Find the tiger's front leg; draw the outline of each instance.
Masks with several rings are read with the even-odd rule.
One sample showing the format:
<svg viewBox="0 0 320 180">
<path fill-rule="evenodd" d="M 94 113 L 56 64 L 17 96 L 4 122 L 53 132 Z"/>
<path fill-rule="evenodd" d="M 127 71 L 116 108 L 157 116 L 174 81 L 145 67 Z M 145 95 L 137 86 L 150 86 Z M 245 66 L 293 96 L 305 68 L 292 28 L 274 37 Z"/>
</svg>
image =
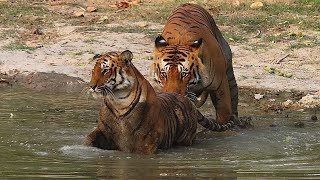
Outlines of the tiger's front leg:
<svg viewBox="0 0 320 180">
<path fill-rule="evenodd" d="M 94 129 L 96 130 L 92 131 L 89 135 L 87 135 L 84 141 L 84 145 L 89 146 L 95 147 L 106 150 L 115 150 L 116 148 L 115 144 L 112 139 L 106 137 L 100 129 L 96 128 Z"/>
<path fill-rule="evenodd" d="M 155 133 L 149 133 L 146 135 L 140 138 L 140 139 L 137 143 L 136 141 L 135 148 L 133 150 L 134 153 L 142 154 L 146 155 L 150 155 L 156 153 L 156 152 L 159 147 L 159 134 L 154 132 Z"/>
<path fill-rule="evenodd" d="M 214 106 L 216 110 L 216 119 L 219 124 L 223 124 L 229 121 L 229 120 L 232 115 L 232 105 L 231 100 L 229 87 L 228 82 L 226 78 L 223 78 L 221 84 L 219 88 L 215 91 L 210 92 L 210 96 Z"/>
<path fill-rule="evenodd" d="M 205 103 L 209 93 L 207 91 L 203 91 L 200 95 L 196 97 L 195 104 L 196 107 L 199 108 Z"/>
</svg>

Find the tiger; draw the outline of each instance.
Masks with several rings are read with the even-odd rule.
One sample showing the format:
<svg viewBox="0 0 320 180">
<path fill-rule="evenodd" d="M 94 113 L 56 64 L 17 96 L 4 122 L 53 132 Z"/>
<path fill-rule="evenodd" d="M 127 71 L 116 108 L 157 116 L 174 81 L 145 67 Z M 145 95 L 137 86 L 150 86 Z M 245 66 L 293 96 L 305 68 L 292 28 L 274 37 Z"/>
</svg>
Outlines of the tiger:
<svg viewBox="0 0 320 180">
<path fill-rule="evenodd" d="M 131 51 L 127 50 L 121 52 L 108 52 L 95 56 L 96 62 L 92 71 L 91 81 L 89 86 L 93 94 L 103 97 L 103 104 L 100 110 L 96 128 L 90 133 L 86 137 L 84 141 L 85 145 L 107 150 L 116 150 L 133 153 L 142 154 L 152 154 L 156 153 L 158 149 L 166 149 L 170 148 L 174 145 L 181 145 L 190 146 L 194 141 L 196 136 L 197 122 L 207 129 L 214 131 L 223 131 L 233 126 L 233 121 L 223 125 L 219 125 L 214 119 L 208 119 L 203 116 L 189 99 L 179 94 L 173 93 L 157 93 L 150 84 L 137 69 L 132 62 L 133 55 Z"/>
<path fill-rule="evenodd" d="M 200 5 L 187 3 L 179 6 L 172 12 L 167 21 L 161 34 L 155 39 L 154 58 L 151 73 L 155 81 L 161 88 L 163 92 L 173 92 L 188 96 L 192 100 L 193 100 L 198 108 L 204 104 L 209 94 L 216 111 L 216 121 L 222 124 L 226 123 L 234 116 L 238 117 L 238 88 L 233 69 L 232 62 L 232 52 L 227 42 L 216 25 L 212 16 L 203 8 Z"/>
</svg>

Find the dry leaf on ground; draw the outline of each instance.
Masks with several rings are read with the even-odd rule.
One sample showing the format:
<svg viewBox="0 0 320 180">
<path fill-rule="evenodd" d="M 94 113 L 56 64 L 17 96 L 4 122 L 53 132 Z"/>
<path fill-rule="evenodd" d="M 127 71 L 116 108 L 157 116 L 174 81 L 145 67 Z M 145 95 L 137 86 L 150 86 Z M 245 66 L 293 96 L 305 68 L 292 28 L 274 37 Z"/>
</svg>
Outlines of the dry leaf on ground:
<svg viewBox="0 0 320 180">
<path fill-rule="evenodd" d="M 258 1 L 259 2 L 252 3 L 250 6 L 251 9 L 258 9 L 264 6 L 263 3 Z"/>
<path fill-rule="evenodd" d="M 90 12 L 94 12 L 97 11 L 96 7 L 90 6 L 86 8 L 86 11 L 92 13 Z"/>
<path fill-rule="evenodd" d="M 142 22 L 138 22 L 134 23 L 134 25 L 139 27 L 143 27 L 143 28 L 148 26 L 148 23 L 144 21 L 140 21 Z"/>
<path fill-rule="evenodd" d="M 240 6 L 240 1 L 238 0 L 233 0 L 231 3 L 232 6 Z"/>
<path fill-rule="evenodd" d="M 138 5 L 140 2 L 140 0 L 127 0 L 123 1 L 117 2 L 114 4 L 110 5 L 111 7 L 120 9 L 124 9 L 128 8 L 133 5 Z"/>
<path fill-rule="evenodd" d="M 74 11 L 73 14 L 75 17 L 84 17 L 84 12 L 82 11 Z"/>
<path fill-rule="evenodd" d="M 53 0 L 49 1 L 49 5 L 54 6 L 62 5 L 66 4 L 66 2 L 61 0 L 62 1 L 58 0 L 60 1 L 51 1 Z"/>
</svg>

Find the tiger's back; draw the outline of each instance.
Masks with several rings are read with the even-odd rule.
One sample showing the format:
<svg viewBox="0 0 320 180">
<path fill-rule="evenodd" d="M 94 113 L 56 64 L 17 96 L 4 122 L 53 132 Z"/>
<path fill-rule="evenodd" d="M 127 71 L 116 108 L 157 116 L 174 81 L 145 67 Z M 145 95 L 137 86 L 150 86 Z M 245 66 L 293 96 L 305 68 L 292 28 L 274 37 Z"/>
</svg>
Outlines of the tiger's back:
<svg viewBox="0 0 320 180">
<path fill-rule="evenodd" d="M 159 93 L 157 96 L 160 106 L 160 117 L 162 117 L 164 123 L 164 127 L 169 127 L 166 132 L 165 130 L 163 136 L 164 141 L 160 144 L 160 148 L 164 148 L 165 149 L 169 148 L 172 144 L 183 145 L 191 145 L 195 139 L 197 126 L 197 119 L 199 119 L 197 111 L 192 103 L 189 100 L 182 96 L 178 94 L 172 93 Z"/>
<path fill-rule="evenodd" d="M 214 119 L 208 119 L 199 112 L 196 108 L 193 103 L 186 98 L 178 94 L 174 93 L 160 93 L 156 95 L 160 105 L 160 116 L 164 121 L 164 126 L 169 128 L 164 132 L 163 136 L 164 142 L 163 140 L 159 147 L 165 149 L 169 148 L 172 144 L 181 145 L 191 145 L 195 139 L 197 127 L 197 122 L 203 127 L 209 130 L 216 131 L 224 131 L 231 128 L 234 124 L 234 118 L 223 125 L 219 125 Z"/>
</svg>

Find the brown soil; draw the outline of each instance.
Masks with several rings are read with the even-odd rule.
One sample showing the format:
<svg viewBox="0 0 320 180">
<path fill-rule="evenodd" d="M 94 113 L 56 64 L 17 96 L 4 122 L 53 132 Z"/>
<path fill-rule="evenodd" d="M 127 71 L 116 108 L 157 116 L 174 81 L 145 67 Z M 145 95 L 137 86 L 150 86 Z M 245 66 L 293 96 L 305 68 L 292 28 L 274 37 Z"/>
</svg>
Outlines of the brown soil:
<svg viewBox="0 0 320 180">
<path fill-rule="evenodd" d="M 79 87 L 83 87 L 85 82 L 89 81 L 91 70 L 94 63 L 91 59 L 95 53 L 99 53 L 107 51 L 120 51 L 128 49 L 134 53 L 134 58 L 133 63 L 142 73 L 146 77 L 150 80 L 150 66 L 152 61 L 154 42 L 147 35 L 140 33 L 122 33 L 94 30 L 94 25 L 90 31 L 79 31 L 77 26 L 56 22 L 54 28 L 43 29 L 41 33 L 35 33 L 29 32 L 29 36 L 24 40 L 27 45 L 36 49 L 32 51 L 22 51 L 16 50 L 10 51 L 4 50 L 0 50 L 0 70 L 3 82 L 10 77 L 14 79 L 12 82 L 20 82 L 26 86 L 42 90 L 60 86 L 59 88 L 54 88 L 60 90 L 72 80 L 68 77 L 75 77 L 71 82 L 79 85 Z M 243 44 L 239 43 L 230 43 L 233 54 L 234 70 L 239 88 L 251 88 L 264 90 L 281 91 L 298 91 L 307 94 L 320 94 L 320 47 L 318 46 L 287 50 L 290 43 L 276 43 L 270 44 L 265 48 L 253 48 L 254 45 L 259 45 L 262 41 L 261 37 L 263 33 L 259 36 L 250 38 L 248 42 Z M 294 75 L 290 78 L 288 78 L 271 74 L 262 68 L 266 66 L 278 69 L 285 73 L 290 73 Z M 142 26 L 160 32 L 164 24 L 159 24 L 147 22 L 135 22 L 136 26 Z M 63 2 L 60 7 L 58 1 L 56 5 L 49 7 L 57 9 L 73 11 L 72 10 L 63 8 Z M 3 46 L 13 41 L 10 39 L 2 39 L 0 42 Z M 222 32 L 231 27 L 219 26 Z M 117 26 L 120 24 L 108 24 L 104 27 L 112 27 Z M 49 42 L 43 44 L 43 38 L 50 38 Z M 310 34 L 319 33 L 317 32 L 304 32 Z M 290 27 L 292 31 L 296 31 L 295 27 Z M 121 25 L 127 26 L 129 23 Z M 0 31 L 5 31 L 4 27 Z M 39 78 L 42 74 L 44 78 Z M 57 84 L 51 82 L 57 82 Z"/>
</svg>

